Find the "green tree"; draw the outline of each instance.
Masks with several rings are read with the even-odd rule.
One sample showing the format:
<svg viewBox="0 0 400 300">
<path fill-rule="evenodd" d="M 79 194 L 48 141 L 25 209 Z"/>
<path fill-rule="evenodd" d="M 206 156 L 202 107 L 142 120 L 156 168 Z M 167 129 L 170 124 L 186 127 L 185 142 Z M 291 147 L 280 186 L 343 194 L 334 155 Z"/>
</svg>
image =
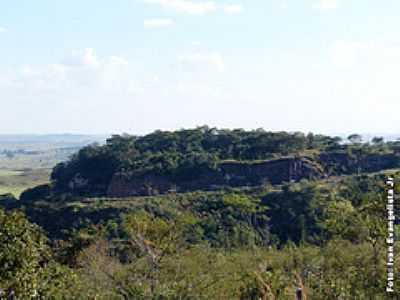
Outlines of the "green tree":
<svg viewBox="0 0 400 300">
<path fill-rule="evenodd" d="M 73 283 L 74 276 L 72 272 L 56 263 L 52 258 L 51 251 L 47 244 L 47 240 L 39 228 L 28 221 L 22 213 L 17 212 L 7 213 L 0 209 L 0 287 L 6 294 L 15 293 L 16 298 L 27 299 L 59 296 L 63 299 L 62 294 L 69 285 Z"/>
<path fill-rule="evenodd" d="M 382 137 L 375 137 L 372 139 L 372 143 L 375 145 L 379 145 L 383 144 L 384 140 L 384 138 Z"/>
<path fill-rule="evenodd" d="M 362 136 L 358 134 L 352 134 L 347 137 L 348 141 L 349 141 L 353 144 L 358 144 L 362 142 Z"/>
</svg>

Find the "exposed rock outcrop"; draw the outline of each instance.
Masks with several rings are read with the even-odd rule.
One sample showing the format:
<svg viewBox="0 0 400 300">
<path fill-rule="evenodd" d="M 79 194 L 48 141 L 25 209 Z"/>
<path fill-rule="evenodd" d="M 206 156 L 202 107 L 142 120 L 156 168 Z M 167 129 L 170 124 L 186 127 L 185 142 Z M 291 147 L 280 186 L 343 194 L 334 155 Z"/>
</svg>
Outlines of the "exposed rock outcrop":
<svg viewBox="0 0 400 300">
<path fill-rule="evenodd" d="M 108 196 L 115 197 L 135 196 L 148 195 L 152 195 L 163 194 L 174 189 L 174 184 L 165 177 L 157 175 L 148 175 L 137 177 L 129 173 L 116 173 L 113 177 L 107 191 Z"/>
<path fill-rule="evenodd" d="M 384 154 L 380 153 L 364 154 L 360 153 L 360 154 L 355 153 L 351 154 L 344 151 L 332 152 L 321 153 L 319 157 L 320 162 L 323 166 L 326 172 L 330 175 L 352 174 L 360 172 L 376 172 L 387 169 L 396 168 L 400 167 L 400 155 L 393 153 L 388 153 Z"/>
<path fill-rule="evenodd" d="M 317 163 L 308 158 L 302 157 L 300 158 L 285 158 L 255 163 L 248 163 L 236 162 L 224 163 L 220 166 L 227 183 L 235 186 L 240 185 L 250 185 L 261 184 L 267 181 L 273 184 L 279 184 L 283 182 L 296 181 L 303 179 L 317 179 L 325 176 L 322 167 Z"/>
<path fill-rule="evenodd" d="M 123 173 L 115 174 L 110 184 L 107 192 L 108 196 L 115 197 L 162 194 L 175 191 L 179 192 L 197 190 L 208 190 L 224 186 L 250 186 L 259 185 L 268 182 L 276 184 L 304 179 L 317 179 L 325 176 L 322 167 L 317 163 L 308 158 L 303 157 L 301 158 L 288 158 L 259 162 L 242 162 L 232 161 L 220 163 L 218 167 L 214 172 L 202 173 L 197 179 L 189 181 L 175 181 L 167 176 L 153 175 L 149 174 L 141 176 L 135 176 L 131 174 Z"/>
</svg>

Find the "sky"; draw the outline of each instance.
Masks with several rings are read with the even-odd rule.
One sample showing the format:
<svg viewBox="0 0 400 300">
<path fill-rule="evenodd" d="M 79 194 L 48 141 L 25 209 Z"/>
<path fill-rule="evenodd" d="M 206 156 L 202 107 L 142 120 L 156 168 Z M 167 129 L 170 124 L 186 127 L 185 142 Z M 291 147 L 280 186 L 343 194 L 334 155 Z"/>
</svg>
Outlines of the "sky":
<svg viewBox="0 0 400 300">
<path fill-rule="evenodd" d="M 2 0 L 0 4 L 0 134 L 57 133 L 79 133 L 92 134 L 119 133 L 144 134 L 158 129 L 169 130 L 207 125 L 214 127 L 298 131 L 330 134 L 341 133 L 400 133 L 399 113 L 400 109 L 400 1 L 392 0 L 115 0 L 12 0 Z"/>
</svg>

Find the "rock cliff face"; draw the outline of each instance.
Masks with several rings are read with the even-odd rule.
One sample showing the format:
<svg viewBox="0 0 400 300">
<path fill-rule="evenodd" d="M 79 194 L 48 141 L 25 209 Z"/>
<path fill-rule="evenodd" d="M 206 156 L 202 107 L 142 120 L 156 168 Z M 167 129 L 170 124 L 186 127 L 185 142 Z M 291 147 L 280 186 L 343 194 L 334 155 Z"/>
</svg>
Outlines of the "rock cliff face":
<svg viewBox="0 0 400 300">
<path fill-rule="evenodd" d="M 138 196 L 149 195 L 164 194 L 174 189 L 174 184 L 166 178 L 161 176 L 153 175 L 148 175 L 144 176 L 136 177 L 131 174 L 123 173 L 116 173 L 113 177 L 107 191 L 107 195 L 111 197 L 117 197 Z"/>
<path fill-rule="evenodd" d="M 353 174 L 359 172 L 375 172 L 387 169 L 396 168 L 400 167 L 400 156 L 394 153 L 380 154 L 356 155 L 352 155 L 346 152 L 328 152 L 326 153 L 322 153 L 319 158 L 321 164 L 324 168 L 326 172 L 330 175 Z"/>
<path fill-rule="evenodd" d="M 182 177 L 182 173 L 170 171 L 169 175 L 161 175 L 150 171 L 141 175 L 128 172 L 121 172 L 110 175 L 111 179 L 99 181 L 94 178 L 86 179 L 77 172 L 67 184 L 63 190 L 53 186 L 41 186 L 28 190 L 21 196 L 21 200 L 42 199 L 56 195 L 62 195 L 98 197 L 106 196 L 113 197 L 144 196 L 162 194 L 173 192 L 186 192 L 198 190 L 213 190 L 225 187 L 258 186 L 265 183 L 278 184 L 306 179 L 318 179 L 333 175 L 340 175 L 375 172 L 387 169 L 400 168 L 400 154 L 392 153 L 358 153 L 343 151 L 332 151 L 318 154 L 315 158 L 304 157 L 291 157 L 272 160 L 252 162 L 234 161 L 222 161 L 215 167 L 203 166 L 199 167 L 193 166 Z"/>
<path fill-rule="evenodd" d="M 90 195 L 116 197 L 139 196 L 145 196 L 163 194 L 171 192 L 185 192 L 197 190 L 212 190 L 224 187 L 257 186 L 265 183 L 278 184 L 285 182 L 299 181 L 303 179 L 318 179 L 333 175 L 355 174 L 361 172 L 371 172 L 400 167 L 400 155 L 394 153 L 366 154 L 356 154 L 343 151 L 321 153 L 316 159 L 306 157 L 294 157 L 256 162 L 226 161 L 220 162 L 216 169 L 203 169 L 191 172 L 197 176 L 185 176 L 177 177 L 173 175 L 162 175 L 151 173 L 139 175 L 126 172 L 114 174 L 110 182 L 103 184 L 96 184 L 82 178 L 77 174 L 68 186 L 70 192 L 75 195 Z"/>
<path fill-rule="evenodd" d="M 390 153 L 388 154 L 381 155 L 377 154 L 373 154 L 368 156 L 361 160 L 362 171 L 365 172 L 376 172 L 382 170 L 388 169 L 395 168 L 399 167 L 400 163 L 400 157 L 398 154 Z"/>
<path fill-rule="evenodd" d="M 304 158 L 288 158 L 254 163 L 236 162 L 222 162 L 217 169 L 218 170 L 203 174 L 194 180 L 188 181 L 175 181 L 170 178 L 157 175 L 132 176 L 131 174 L 121 173 L 115 174 L 108 188 L 107 194 L 111 197 L 118 197 L 162 194 L 175 191 L 180 192 L 198 190 L 209 190 L 215 188 L 226 186 L 250 186 L 259 185 L 268 182 L 275 184 L 292 181 L 298 181 L 302 179 L 317 179 L 325 176 L 324 172 L 321 166 L 312 160 Z"/>
<path fill-rule="evenodd" d="M 239 162 L 223 163 L 220 167 L 226 181 L 230 185 L 236 186 L 245 185 L 252 185 L 261 184 L 265 182 L 269 182 L 273 184 L 279 184 L 283 182 L 296 181 L 303 179 L 317 179 L 325 176 L 322 167 L 317 163 L 307 158 L 301 157 L 303 158 L 287 158 L 261 162 L 257 163 L 243 163 Z"/>
</svg>

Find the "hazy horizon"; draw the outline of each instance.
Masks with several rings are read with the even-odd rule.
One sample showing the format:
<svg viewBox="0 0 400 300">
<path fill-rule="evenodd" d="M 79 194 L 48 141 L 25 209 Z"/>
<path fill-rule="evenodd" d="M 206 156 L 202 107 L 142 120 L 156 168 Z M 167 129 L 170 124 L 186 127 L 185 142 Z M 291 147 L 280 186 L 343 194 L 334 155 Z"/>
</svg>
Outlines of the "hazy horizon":
<svg viewBox="0 0 400 300">
<path fill-rule="evenodd" d="M 26 139 L 32 138 L 36 140 L 47 139 L 62 139 L 58 141 L 65 141 L 65 137 L 73 140 L 77 138 L 81 139 L 86 138 L 91 139 L 96 138 L 96 140 L 105 140 L 112 135 L 117 134 L 127 134 L 135 136 L 141 136 L 152 133 L 155 131 L 151 131 L 147 132 L 140 133 L 124 132 L 98 133 L 93 134 L 83 133 L 54 132 L 46 133 L 31 133 L 11 134 L 4 134 L 0 133 L 0 142 L 9 141 L 15 141 L 15 139 L 26 142 Z M 352 134 L 360 134 L 363 138 L 364 142 L 370 140 L 374 137 L 383 137 L 387 141 L 400 139 L 400 133 L 364 132 L 342 132 L 336 133 L 312 132 L 296 131 L 306 134 L 311 133 L 316 134 L 320 134 L 330 136 L 338 136 L 345 139 Z M 193 129 L 191 128 L 178 128 L 176 129 L 172 129 L 170 130 L 166 129 L 161 131 L 172 131 L 184 129 Z M 255 130 L 258 128 L 241 128 L 239 129 L 251 130 Z M 231 130 L 240 128 L 217 128 L 220 129 L 227 129 Z M 295 131 L 286 131 L 289 132 L 297 132 Z"/>
</svg>

